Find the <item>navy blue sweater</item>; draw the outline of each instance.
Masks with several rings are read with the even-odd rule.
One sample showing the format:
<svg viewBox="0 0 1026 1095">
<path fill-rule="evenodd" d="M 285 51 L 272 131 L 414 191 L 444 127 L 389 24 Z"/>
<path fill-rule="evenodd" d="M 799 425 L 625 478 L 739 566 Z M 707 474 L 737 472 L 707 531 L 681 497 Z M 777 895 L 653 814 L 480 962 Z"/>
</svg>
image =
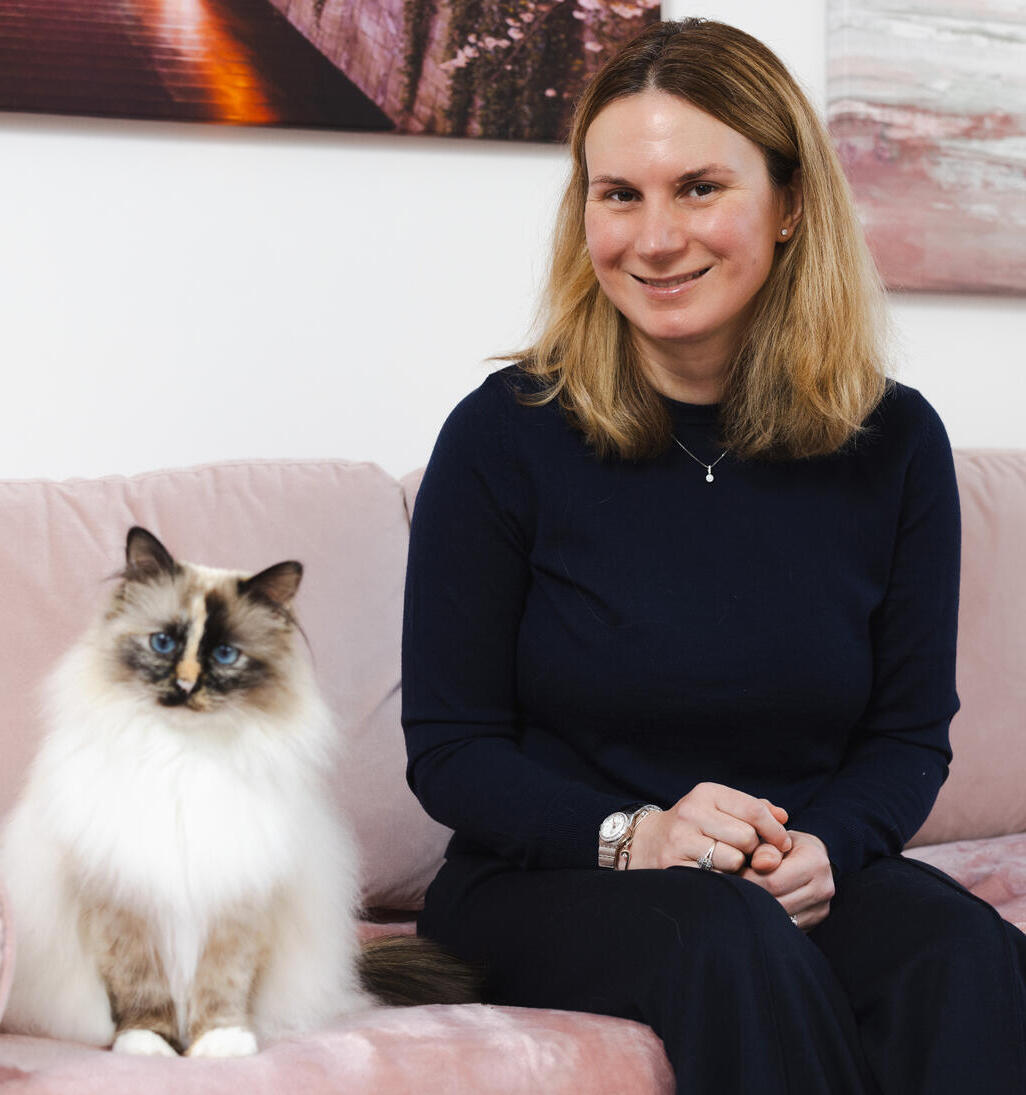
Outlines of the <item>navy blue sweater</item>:
<svg viewBox="0 0 1026 1095">
<path fill-rule="evenodd" d="M 777 462 L 723 458 L 714 469 L 715 481 L 677 445 L 656 460 L 599 461 L 553 403 L 539 409 L 520 405 L 514 390 L 532 383 L 513 367 L 494 373 L 453 411 L 441 431 L 418 495 L 412 525 L 404 620 L 403 707 L 410 784 L 429 814 L 456 831 L 451 849 L 486 849 L 528 868 L 596 866 L 598 824 L 611 811 L 645 801 L 668 807 L 701 781 L 713 781 L 766 797 L 789 811 L 789 827 L 820 836 L 839 875 L 901 849 L 925 819 L 948 772 L 948 725 L 958 706 L 954 678 L 961 521 L 950 446 L 937 414 L 916 390 L 896 383 L 867 421 L 870 432 L 829 457 Z M 706 463 L 717 458 L 717 407 L 667 401 L 677 437 Z"/>
</svg>

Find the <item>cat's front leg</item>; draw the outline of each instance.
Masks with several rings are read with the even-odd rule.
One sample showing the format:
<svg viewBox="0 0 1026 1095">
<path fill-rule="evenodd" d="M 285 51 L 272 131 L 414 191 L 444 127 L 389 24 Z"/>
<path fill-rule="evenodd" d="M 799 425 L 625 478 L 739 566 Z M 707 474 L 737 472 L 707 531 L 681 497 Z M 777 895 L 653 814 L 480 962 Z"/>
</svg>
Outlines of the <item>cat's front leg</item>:
<svg viewBox="0 0 1026 1095">
<path fill-rule="evenodd" d="M 106 985 L 116 1029 L 112 1050 L 119 1053 L 155 1056 L 176 1056 L 177 1029 L 176 1010 L 151 928 L 143 916 L 101 901 L 88 906 L 83 913 L 83 927 L 96 952 L 98 967 Z"/>
<path fill-rule="evenodd" d="M 204 945 L 190 996 L 188 1018 L 189 1047 L 186 1054 L 191 1057 L 235 1057 L 253 1055 L 259 1051 L 249 1012 L 255 983 L 266 963 L 268 948 L 267 912 L 261 909 L 240 911 L 220 917 L 213 925 Z"/>
</svg>

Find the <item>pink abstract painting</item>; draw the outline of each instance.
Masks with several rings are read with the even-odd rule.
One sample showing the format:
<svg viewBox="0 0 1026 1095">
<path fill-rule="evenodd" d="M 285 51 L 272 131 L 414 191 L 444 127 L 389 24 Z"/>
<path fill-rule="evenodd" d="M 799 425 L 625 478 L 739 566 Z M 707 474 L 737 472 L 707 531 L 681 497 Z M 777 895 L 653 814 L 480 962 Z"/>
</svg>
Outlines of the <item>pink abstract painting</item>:
<svg viewBox="0 0 1026 1095">
<path fill-rule="evenodd" d="M 828 0 L 828 116 L 830 128 L 853 188 L 867 235 L 883 277 L 891 288 L 1026 294 L 1026 3 L 1022 0 Z"/>
</svg>

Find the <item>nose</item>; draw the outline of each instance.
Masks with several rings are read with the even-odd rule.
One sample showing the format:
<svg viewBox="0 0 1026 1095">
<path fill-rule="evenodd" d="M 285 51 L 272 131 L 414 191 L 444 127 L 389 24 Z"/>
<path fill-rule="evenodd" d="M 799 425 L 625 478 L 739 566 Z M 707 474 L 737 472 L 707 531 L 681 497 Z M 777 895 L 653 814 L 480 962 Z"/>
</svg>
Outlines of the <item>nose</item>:
<svg viewBox="0 0 1026 1095">
<path fill-rule="evenodd" d="M 644 206 L 635 243 L 635 249 L 639 257 L 651 262 L 656 262 L 670 258 L 686 249 L 689 236 L 686 213 L 669 203 L 650 201 Z"/>
<path fill-rule="evenodd" d="M 193 656 L 188 655 L 179 662 L 177 667 L 176 682 L 179 689 L 187 695 L 194 689 L 197 683 L 200 671 L 200 665 Z"/>
</svg>

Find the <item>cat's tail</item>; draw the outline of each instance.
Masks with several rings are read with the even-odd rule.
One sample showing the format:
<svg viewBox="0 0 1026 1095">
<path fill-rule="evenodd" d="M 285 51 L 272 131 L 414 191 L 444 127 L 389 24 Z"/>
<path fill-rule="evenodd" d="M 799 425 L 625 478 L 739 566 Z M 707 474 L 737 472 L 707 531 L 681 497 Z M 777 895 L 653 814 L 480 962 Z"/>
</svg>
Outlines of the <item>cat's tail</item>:
<svg viewBox="0 0 1026 1095">
<path fill-rule="evenodd" d="M 381 1003 L 390 1006 L 407 1006 L 438 1003 L 451 1004 L 480 1002 L 483 978 L 481 970 L 448 954 L 431 941 L 420 937 L 399 935 L 372 939 L 363 943 L 358 961 L 358 969 L 362 986 Z"/>
</svg>

